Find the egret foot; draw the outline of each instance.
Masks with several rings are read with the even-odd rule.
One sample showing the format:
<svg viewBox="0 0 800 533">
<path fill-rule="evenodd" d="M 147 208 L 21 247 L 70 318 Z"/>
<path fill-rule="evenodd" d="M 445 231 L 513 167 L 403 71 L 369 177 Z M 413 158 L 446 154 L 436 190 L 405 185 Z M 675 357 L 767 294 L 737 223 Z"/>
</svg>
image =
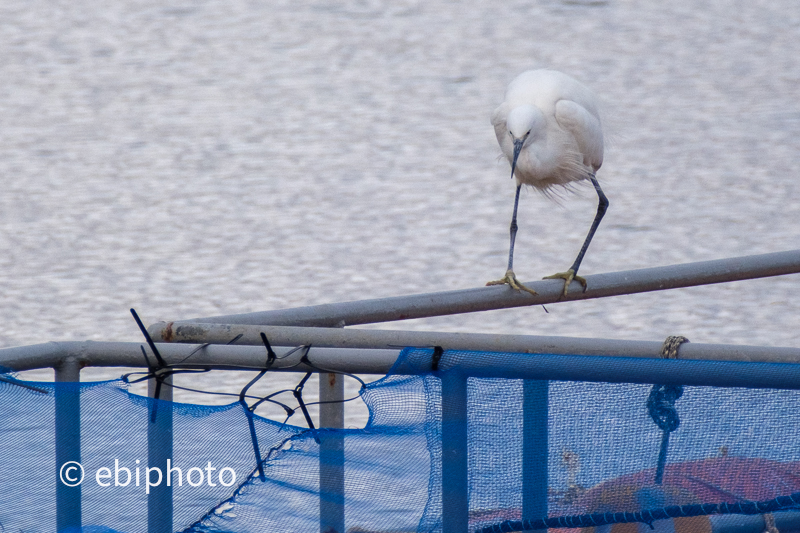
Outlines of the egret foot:
<svg viewBox="0 0 800 533">
<path fill-rule="evenodd" d="M 518 291 L 525 291 L 533 295 L 537 295 L 537 292 L 527 287 L 517 280 L 517 279 L 512 269 L 508 269 L 504 277 L 498 280 L 491 281 L 486 283 L 487 286 L 508 284 L 512 288 Z"/>
<path fill-rule="evenodd" d="M 569 286 L 573 280 L 577 281 L 581 284 L 583 288 L 583 292 L 585 292 L 587 287 L 587 283 L 585 278 L 577 275 L 573 269 L 569 269 L 568 271 L 548 276 L 542 279 L 561 279 L 565 280 L 563 295 L 567 297 Z"/>
</svg>

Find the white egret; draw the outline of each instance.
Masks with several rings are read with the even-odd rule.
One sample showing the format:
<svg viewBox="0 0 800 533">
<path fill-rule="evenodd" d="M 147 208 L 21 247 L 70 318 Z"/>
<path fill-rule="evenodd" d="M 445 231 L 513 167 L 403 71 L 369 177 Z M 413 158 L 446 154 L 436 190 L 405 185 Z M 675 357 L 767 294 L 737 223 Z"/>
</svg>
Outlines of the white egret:
<svg viewBox="0 0 800 533">
<path fill-rule="evenodd" d="M 580 252 L 569 270 L 549 276 L 543 279 L 564 279 L 563 295 L 567 295 L 569 286 L 573 279 L 581 283 L 585 292 L 586 280 L 576 274 L 594 234 L 608 207 L 609 203 L 595 176 L 603 161 L 603 134 L 595 95 L 581 83 L 561 72 L 543 69 L 523 72 L 508 85 L 504 101 L 494 112 L 492 121 L 500 147 L 511 164 L 511 176 L 516 178 L 517 187 L 510 231 L 510 247 L 507 273 L 501 280 L 491 281 L 486 285 L 508 284 L 515 289 L 537 294 L 518 281 L 513 271 L 513 258 L 515 238 L 518 229 L 516 220 L 521 185 L 531 185 L 547 194 L 554 186 L 568 188 L 574 181 L 591 180 L 599 198 L 597 213 Z"/>
</svg>

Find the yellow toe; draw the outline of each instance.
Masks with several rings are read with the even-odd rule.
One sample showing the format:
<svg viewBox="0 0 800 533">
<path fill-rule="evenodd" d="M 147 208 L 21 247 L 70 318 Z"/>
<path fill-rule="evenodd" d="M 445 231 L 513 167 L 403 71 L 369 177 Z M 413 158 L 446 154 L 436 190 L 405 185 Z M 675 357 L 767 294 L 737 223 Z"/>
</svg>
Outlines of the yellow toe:
<svg viewBox="0 0 800 533">
<path fill-rule="evenodd" d="M 587 283 L 585 278 L 577 275 L 573 269 L 569 269 L 568 271 L 555 274 L 548 276 L 542 279 L 563 279 L 565 282 L 563 291 L 563 295 L 567 297 L 569 286 L 573 280 L 577 281 L 581 284 L 583 288 L 583 292 L 585 292 L 587 287 Z"/>
<path fill-rule="evenodd" d="M 517 280 L 513 270 L 508 270 L 504 276 L 504 277 L 498 280 L 487 282 L 487 286 L 508 284 L 512 288 L 518 291 L 524 291 L 529 293 L 532 295 L 537 295 L 536 291 L 533 290 L 527 287 Z"/>
</svg>

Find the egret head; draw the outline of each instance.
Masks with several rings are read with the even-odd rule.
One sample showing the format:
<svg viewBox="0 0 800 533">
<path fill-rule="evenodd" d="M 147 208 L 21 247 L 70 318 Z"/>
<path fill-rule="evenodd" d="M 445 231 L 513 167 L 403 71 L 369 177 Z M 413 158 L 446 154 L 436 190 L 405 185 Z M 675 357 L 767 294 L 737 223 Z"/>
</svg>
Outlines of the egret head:
<svg viewBox="0 0 800 533">
<path fill-rule="evenodd" d="M 509 113 L 506 122 L 509 133 L 514 141 L 524 141 L 535 127 L 539 118 L 541 117 L 541 112 L 535 107 L 531 105 L 524 105 L 513 108 Z"/>
<path fill-rule="evenodd" d="M 506 122 L 509 134 L 511 136 L 514 146 L 514 151 L 512 165 L 512 177 L 513 177 L 519 155 L 524 144 L 533 131 L 535 137 L 535 132 L 539 121 L 543 119 L 541 111 L 537 108 L 531 105 L 524 105 L 513 108 L 509 113 Z"/>
</svg>

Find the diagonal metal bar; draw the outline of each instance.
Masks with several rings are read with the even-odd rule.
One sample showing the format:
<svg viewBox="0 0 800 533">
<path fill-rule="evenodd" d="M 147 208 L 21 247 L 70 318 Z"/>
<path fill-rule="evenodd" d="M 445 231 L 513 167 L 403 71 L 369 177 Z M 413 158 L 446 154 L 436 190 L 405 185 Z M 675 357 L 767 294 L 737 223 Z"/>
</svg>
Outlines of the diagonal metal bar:
<svg viewBox="0 0 800 533">
<path fill-rule="evenodd" d="M 538 295 L 515 291 L 507 286 L 499 286 L 319 305 L 305 307 L 191 319 L 179 322 L 201 322 L 205 323 L 334 327 L 438 316 L 606 297 L 800 273 L 800 250 L 782 252 L 609 273 L 586 276 L 589 288 L 582 293 L 580 285 L 574 281 L 566 298 L 562 294 L 563 284 L 562 280 L 547 280 L 524 283 L 529 287 L 537 291 Z"/>
<path fill-rule="evenodd" d="M 280 326 L 261 326 L 195 323 L 161 323 L 150 325 L 150 335 L 165 342 L 180 343 L 225 345 L 234 337 L 237 345 L 259 346 L 262 332 L 280 346 L 311 345 L 317 348 L 386 349 L 410 346 L 423 347 L 440 346 L 448 350 L 480 351 L 657 358 L 661 357 L 662 341 L 651 341 L 524 335 L 483 334 L 422 331 L 377 330 Z M 800 348 L 692 343 L 681 344 L 680 353 L 682 359 L 800 363 Z"/>
</svg>

